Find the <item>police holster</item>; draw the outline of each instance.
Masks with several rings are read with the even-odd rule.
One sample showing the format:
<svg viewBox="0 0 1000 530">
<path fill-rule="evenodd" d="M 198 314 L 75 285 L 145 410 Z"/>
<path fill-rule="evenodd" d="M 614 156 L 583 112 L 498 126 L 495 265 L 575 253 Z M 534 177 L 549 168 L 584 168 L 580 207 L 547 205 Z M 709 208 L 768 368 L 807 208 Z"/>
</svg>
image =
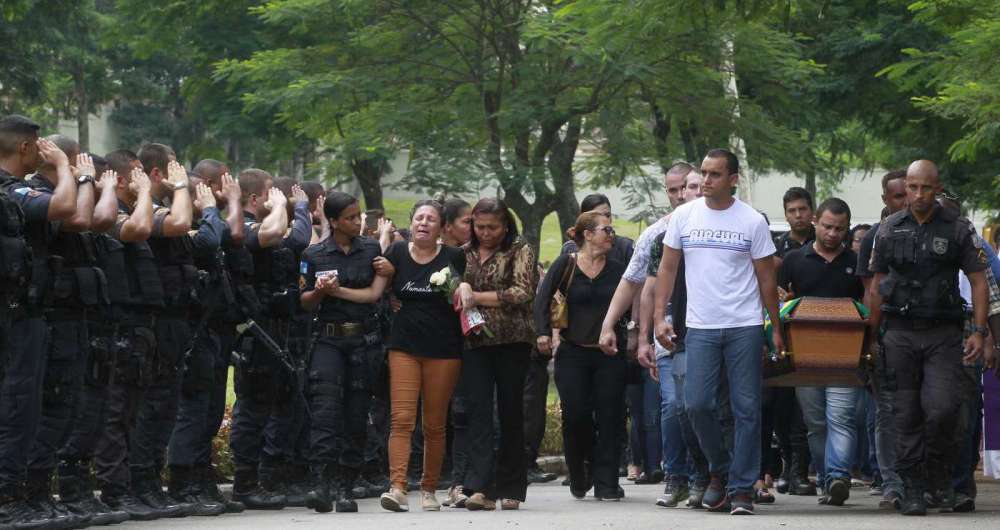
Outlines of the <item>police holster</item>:
<svg viewBox="0 0 1000 530">
<path fill-rule="evenodd" d="M 124 365 L 122 374 L 124 383 L 140 387 L 147 387 L 152 383 L 155 371 L 154 367 L 157 341 L 152 327 L 138 326 L 132 326 L 124 334 L 122 341 L 122 351 L 129 352 L 123 356 Z"/>
<path fill-rule="evenodd" d="M 119 329 L 117 323 L 104 323 L 92 322 L 90 326 L 91 336 L 89 362 L 85 376 L 85 382 L 89 385 L 95 387 L 106 387 L 113 383 L 115 378 L 115 368 L 121 343 L 118 339 Z"/>
</svg>

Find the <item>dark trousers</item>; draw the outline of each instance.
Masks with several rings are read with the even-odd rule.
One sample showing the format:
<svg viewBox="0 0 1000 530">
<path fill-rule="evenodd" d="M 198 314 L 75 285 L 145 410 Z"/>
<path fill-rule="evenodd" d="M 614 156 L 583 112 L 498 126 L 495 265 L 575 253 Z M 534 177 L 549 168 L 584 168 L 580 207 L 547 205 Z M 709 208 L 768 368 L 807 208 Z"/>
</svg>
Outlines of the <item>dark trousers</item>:
<svg viewBox="0 0 1000 530">
<path fill-rule="evenodd" d="M 645 369 L 640 370 L 638 383 L 627 385 L 626 392 L 631 422 L 629 436 L 629 442 L 631 453 L 631 463 L 639 467 L 647 476 L 658 470 L 662 470 L 662 448 L 660 422 L 660 404 L 659 383 L 654 381 Z"/>
<path fill-rule="evenodd" d="M 620 356 L 607 356 L 600 349 L 581 347 L 563 340 L 558 350 L 555 362 L 555 380 L 562 406 L 563 434 L 564 451 L 573 489 L 588 490 L 588 473 L 585 462 L 590 462 L 589 479 L 593 481 L 596 497 L 617 497 L 618 465 L 622 448 L 622 436 L 624 420 L 623 407 L 627 368 L 625 359 Z"/>
<path fill-rule="evenodd" d="M 233 454 L 234 462 L 239 469 L 257 469 L 262 462 L 266 467 L 281 461 L 281 448 L 284 443 L 279 437 L 284 435 L 275 429 L 267 429 L 268 423 L 272 421 L 272 417 L 290 417 L 294 412 L 293 396 L 296 382 L 288 371 L 260 341 L 245 335 L 240 339 L 240 349 L 245 360 L 237 368 L 235 376 L 236 401 L 233 411 L 233 419 L 230 434 L 230 444 Z M 284 335 L 268 328 L 268 333 L 277 338 Z"/>
<path fill-rule="evenodd" d="M 338 464 L 354 473 L 358 472 L 364 462 L 364 454 L 367 435 L 367 415 L 371 406 L 370 357 L 368 349 L 382 349 L 379 335 L 373 334 L 343 338 L 323 338 L 318 341 L 313 352 L 308 372 L 308 398 L 311 415 L 310 432 L 310 462 L 317 467 Z"/>
<path fill-rule="evenodd" d="M 180 366 L 186 350 L 190 347 L 192 334 L 189 322 L 185 317 L 161 316 L 155 324 L 156 352 L 151 368 L 151 380 L 138 407 L 135 424 L 130 435 L 129 466 L 133 474 L 138 473 L 158 475 L 165 462 L 165 453 L 176 422 L 181 388 Z"/>
<path fill-rule="evenodd" d="M 12 322 L 5 346 L 7 354 L 4 376 L 0 390 L 0 489 L 16 488 L 25 479 L 29 450 L 36 436 L 42 413 L 42 396 L 41 387 L 44 376 L 48 351 L 48 328 L 44 320 L 40 317 L 17 319 Z"/>
<path fill-rule="evenodd" d="M 213 365 L 213 379 L 212 386 L 209 392 L 209 402 L 206 417 L 206 424 L 201 434 L 201 439 L 196 449 L 195 465 L 201 467 L 210 467 L 213 448 L 213 441 L 220 428 L 225 415 L 230 361 L 236 342 L 235 330 L 231 325 L 222 329 L 214 329 L 209 332 L 220 342 Z"/>
<path fill-rule="evenodd" d="M 894 395 L 897 457 L 896 463 L 897 471 L 906 484 L 920 487 L 929 476 L 935 483 L 925 485 L 934 488 L 945 488 L 950 481 L 959 446 L 955 436 L 959 421 L 960 401 L 968 393 L 961 388 L 966 377 L 962 365 L 962 331 L 959 323 L 939 325 L 928 329 L 907 329 L 895 325 L 889 319 L 883 339 L 886 366 L 890 377 L 895 379 L 895 397 Z"/>
<path fill-rule="evenodd" d="M 95 473 L 101 489 L 108 493 L 112 491 L 119 493 L 128 490 L 131 483 L 129 469 L 131 440 L 140 403 L 144 400 L 147 387 L 153 376 L 150 370 L 155 353 L 156 342 L 153 330 L 148 327 L 123 324 L 120 329 L 123 347 L 118 352 L 114 382 L 109 386 L 105 412 L 104 429 L 97 441 L 94 457 Z"/>
<path fill-rule="evenodd" d="M 524 501 L 527 487 L 527 474 L 523 462 L 524 433 L 523 406 L 524 383 L 529 363 L 530 345 L 525 342 L 481 347 L 464 351 L 461 376 L 468 399 L 468 467 L 464 485 L 467 490 L 483 493 L 489 499 L 503 498 Z M 499 448 L 495 454 L 494 407 L 494 394 L 499 415 Z"/>
<path fill-rule="evenodd" d="M 450 464 L 452 486 L 464 485 L 467 481 L 466 477 L 469 469 L 469 438 L 470 404 L 464 377 L 460 377 L 452 395 L 449 413 L 449 426 L 450 436 L 447 441 L 450 446 L 443 465 L 443 470 L 447 470 Z"/>
<path fill-rule="evenodd" d="M 190 352 L 185 360 L 181 374 L 181 389 L 175 424 L 169 441 L 168 462 L 169 466 L 192 467 L 198 464 L 204 450 L 205 430 L 208 428 L 216 376 L 215 364 L 220 356 L 218 352 L 221 346 L 217 335 L 204 327 L 200 330 L 194 330 L 197 335 Z"/>
<path fill-rule="evenodd" d="M 53 471 L 57 464 L 57 452 L 66 442 L 78 411 L 80 391 L 82 387 L 84 367 L 89 346 L 88 328 L 86 319 L 82 315 L 80 318 L 48 320 L 50 338 L 42 394 L 42 418 L 28 457 L 28 472 L 42 474 Z"/>
<path fill-rule="evenodd" d="M 542 356 L 533 350 L 529 363 L 525 381 L 524 398 L 525 446 L 524 451 L 526 467 L 531 468 L 537 465 L 540 447 L 545 436 L 549 379 L 548 367 L 551 357 Z"/>
<path fill-rule="evenodd" d="M 797 464 L 800 468 L 796 469 L 785 468 L 786 473 L 805 475 L 808 471 L 810 459 L 806 426 L 795 393 L 795 389 L 790 387 L 764 387 L 762 393 L 761 437 L 762 451 L 761 475 L 768 474 L 775 477 L 783 464 L 775 459 L 775 454 L 767 449 L 771 447 L 772 436 L 777 437 L 779 450 L 787 465 Z M 823 462 L 815 463 L 821 469 Z"/>
<path fill-rule="evenodd" d="M 111 386 L 114 382 L 118 355 L 117 346 L 121 339 L 117 326 L 102 321 L 90 320 L 88 326 L 92 345 L 87 351 L 83 384 L 77 396 L 77 411 L 67 440 L 58 453 L 60 459 L 70 462 L 85 462 L 93 458 L 98 441 L 103 433 L 106 420 L 108 401 Z"/>
<path fill-rule="evenodd" d="M 966 396 L 961 402 L 958 426 L 955 438 L 958 442 L 958 453 L 954 467 L 952 484 L 956 492 L 975 498 L 977 493 L 975 478 L 975 471 L 978 466 L 980 457 L 979 447 L 982 436 L 983 421 L 982 367 L 972 367 L 968 366 L 963 369 L 967 377 L 962 382 L 966 389 Z"/>
</svg>

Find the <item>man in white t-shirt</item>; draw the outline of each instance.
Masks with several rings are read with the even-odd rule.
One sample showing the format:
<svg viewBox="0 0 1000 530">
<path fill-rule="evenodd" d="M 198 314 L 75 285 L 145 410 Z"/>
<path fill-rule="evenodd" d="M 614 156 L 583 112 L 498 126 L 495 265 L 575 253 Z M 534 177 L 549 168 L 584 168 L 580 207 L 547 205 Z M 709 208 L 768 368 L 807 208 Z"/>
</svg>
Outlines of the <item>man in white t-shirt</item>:
<svg viewBox="0 0 1000 530">
<path fill-rule="evenodd" d="M 667 302 L 671 296 L 679 262 L 682 256 L 687 270 L 699 273 L 686 275 L 687 310 L 685 406 L 701 446 L 709 461 L 710 484 L 703 498 L 703 507 L 713 511 L 729 511 L 734 515 L 753 514 L 753 486 L 759 475 L 761 454 L 760 433 L 761 365 L 764 344 L 763 313 L 765 308 L 773 322 L 778 322 L 777 291 L 774 262 L 775 249 L 767 223 L 761 214 L 732 195 L 739 178 L 738 160 L 731 152 L 717 148 L 707 154 L 701 165 L 703 198 L 681 206 L 672 215 L 664 236 L 664 252 L 657 275 L 654 320 L 657 339 L 666 346 L 672 343 L 673 331 L 665 316 Z M 729 384 L 735 434 L 732 455 L 726 449 L 716 409 L 720 382 L 723 372 Z M 778 352 L 784 351 L 784 342 L 778 325 L 771 337 Z"/>
</svg>

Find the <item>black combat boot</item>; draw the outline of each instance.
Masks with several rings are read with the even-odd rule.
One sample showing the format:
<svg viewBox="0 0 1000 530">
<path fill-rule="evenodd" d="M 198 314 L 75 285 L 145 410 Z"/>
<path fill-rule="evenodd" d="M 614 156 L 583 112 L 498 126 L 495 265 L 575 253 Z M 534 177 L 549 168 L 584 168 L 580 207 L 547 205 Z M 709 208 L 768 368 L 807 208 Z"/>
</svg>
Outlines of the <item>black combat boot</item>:
<svg viewBox="0 0 1000 530">
<path fill-rule="evenodd" d="M 789 474 L 788 495 L 811 496 L 817 496 L 817 491 L 816 486 L 812 483 L 808 476 L 809 460 L 807 454 L 802 454 L 802 451 L 793 450 L 791 460 L 791 468 Z"/>
<path fill-rule="evenodd" d="M 7 526 L 16 530 L 59 530 L 65 525 L 65 521 L 52 521 L 47 514 L 35 510 L 25 499 L 23 495 L 24 488 L 12 486 L 0 490 L 0 524 Z"/>
<path fill-rule="evenodd" d="M 193 468 L 185 466 L 169 466 L 168 497 L 178 503 L 184 503 L 192 505 L 192 515 L 199 516 L 216 516 L 225 512 L 225 504 L 211 498 L 207 493 L 204 493 L 195 477 Z"/>
<path fill-rule="evenodd" d="M 285 487 L 286 502 L 286 506 L 293 507 L 306 507 L 307 497 L 312 488 L 308 466 L 303 465 L 291 462 L 286 462 L 281 467 L 281 471 L 282 481 Z"/>
<path fill-rule="evenodd" d="M 336 513 L 347 512 L 349 513 L 358 511 L 357 503 L 353 499 L 353 490 L 355 481 L 359 473 L 359 470 L 344 467 L 340 467 L 338 479 L 335 484 L 334 500 Z"/>
<path fill-rule="evenodd" d="M 196 470 L 199 483 L 202 491 L 206 493 L 212 499 L 223 504 L 225 509 L 225 513 L 241 513 L 245 510 L 245 506 L 240 502 L 229 499 L 224 496 L 218 485 L 218 474 L 213 466 L 210 464 L 206 466 L 199 466 Z"/>
<path fill-rule="evenodd" d="M 121 523 L 130 519 L 129 514 L 121 510 L 112 509 L 94 496 L 89 474 L 89 467 L 84 462 L 76 460 L 62 460 L 59 465 L 59 495 L 61 503 L 73 514 L 89 516 L 91 526 L 102 526 Z"/>
<path fill-rule="evenodd" d="M 924 516 L 927 512 L 927 506 L 924 498 L 925 486 L 924 481 L 917 477 L 903 475 L 904 489 L 904 496 L 900 511 L 903 515 L 914 516 Z"/>
<path fill-rule="evenodd" d="M 307 507 L 314 510 L 319 513 L 327 513 L 333 510 L 334 471 L 335 467 L 332 463 L 315 469 L 313 480 L 313 487 L 307 495 L 306 502 Z"/>
<path fill-rule="evenodd" d="M 111 510 L 124 512 L 128 515 L 129 519 L 135 521 L 152 521 L 160 518 L 159 512 L 154 510 L 131 494 L 128 489 L 120 485 L 102 484 L 100 501 L 108 506 Z"/>
<path fill-rule="evenodd" d="M 83 514 L 79 515 L 71 513 L 68 509 L 55 501 L 50 490 L 53 470 L 28 470 L 28 477 L 25 490 L 25 497 L 31 507 L 53 522 L 49 528 L 70 529 L 83 528 L 89 524 L 90 520 L 89 514 Z"/>
<path fill-rule="evenodd" d="M 236 501 L 241 502 L 248 510 L 279 510 L 284 508 L 286 504 L 285 496 L 262 488 L 258 481 L 258 473 L 256 467 L 238 467 L 235 472 L 232 497 Z"/>
<path fill-rule="evenodd" d="M 187 504 L 180 504 L 171 500 L 164 494 L 157 468 L 131 468 L 133 490 L 137 499 L 148 506 L 161 518 L 175 518 L 184 517 L 190 514 L 193 507 Z"/>
</svg>

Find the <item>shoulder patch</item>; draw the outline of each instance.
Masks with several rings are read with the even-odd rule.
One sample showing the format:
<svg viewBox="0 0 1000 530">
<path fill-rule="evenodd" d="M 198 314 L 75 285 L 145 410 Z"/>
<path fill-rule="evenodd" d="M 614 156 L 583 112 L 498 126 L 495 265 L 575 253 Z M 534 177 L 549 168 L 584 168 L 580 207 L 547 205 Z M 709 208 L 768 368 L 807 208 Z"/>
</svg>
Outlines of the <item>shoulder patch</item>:
<svg viewBox="0 0 1000 530">
<path fill-rule="evenodd" d="M 40 191 L 27 187 L 22 187 L 24 188 L 19 188 L 14 191 L 18 194 L 27 197 L 37 197 L 43 195 Z"/>
</svg>

